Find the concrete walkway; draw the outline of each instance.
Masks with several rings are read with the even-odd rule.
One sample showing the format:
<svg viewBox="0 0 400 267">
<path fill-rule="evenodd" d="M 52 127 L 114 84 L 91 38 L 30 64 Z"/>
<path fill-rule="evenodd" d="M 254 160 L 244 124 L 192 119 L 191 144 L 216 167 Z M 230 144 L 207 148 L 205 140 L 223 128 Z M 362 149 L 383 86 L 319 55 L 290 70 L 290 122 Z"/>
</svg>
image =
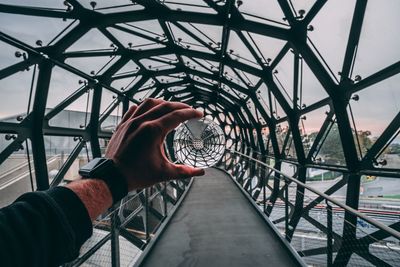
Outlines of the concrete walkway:
<svg viewBox="0 0 400 267">
<path fill-rule="evenodd" d="M 232 267 L 237 266 L 298 266 L 298 264 L 290 253 L 263 220 L 227 174 L 220 170 L 212 168 L 206 170 L 206 175 L 195 179 L 188 194 L 153 248 L 142 262 L 141 266 L 161 267 L 178 266 L 201 266 L 210 267 L 217 266 L 221 267 L 226 266 Z"/>
</svg>

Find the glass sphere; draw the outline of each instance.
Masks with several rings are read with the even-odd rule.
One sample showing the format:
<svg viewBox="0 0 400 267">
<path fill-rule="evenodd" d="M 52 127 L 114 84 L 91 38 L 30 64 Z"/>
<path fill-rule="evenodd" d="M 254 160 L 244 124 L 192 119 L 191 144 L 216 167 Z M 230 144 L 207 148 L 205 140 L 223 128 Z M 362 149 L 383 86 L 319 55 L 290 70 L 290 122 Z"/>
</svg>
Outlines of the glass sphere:
<svg viewBox="0 0 400 267">
<path fill-rule="evenodd" d="M 181 124 L 176 130 L 174 136 L 174 151 L 176 159 L 181 163 L 187 165 L 200 168 L 204 168 L 214 166 L 223 156 L 225 148 L 225 137 L 223 131 L 219 125 L 210 119 L 202 118 L 200 119 L 195 119 L 189 120 Z"/>
</svg>

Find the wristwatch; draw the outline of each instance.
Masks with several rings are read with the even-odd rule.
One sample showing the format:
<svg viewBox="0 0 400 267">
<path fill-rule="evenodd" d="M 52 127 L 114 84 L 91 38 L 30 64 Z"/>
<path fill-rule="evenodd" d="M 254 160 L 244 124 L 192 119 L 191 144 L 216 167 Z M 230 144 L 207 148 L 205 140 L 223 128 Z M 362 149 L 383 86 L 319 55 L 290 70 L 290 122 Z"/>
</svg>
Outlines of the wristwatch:
<svg viewBox="0 0 400 267">
<path fill-rule="evenodd" d="M 127 181 L 111 159 L 103 158 L 96 158 L 80 168 L 79 173 L 84 179 L 99 179 L 104 181 L 107 185 L 111 193 L 113 200 L 113 205 L 119 201 L 128 194 L 128 188 Z"/>
</svg>

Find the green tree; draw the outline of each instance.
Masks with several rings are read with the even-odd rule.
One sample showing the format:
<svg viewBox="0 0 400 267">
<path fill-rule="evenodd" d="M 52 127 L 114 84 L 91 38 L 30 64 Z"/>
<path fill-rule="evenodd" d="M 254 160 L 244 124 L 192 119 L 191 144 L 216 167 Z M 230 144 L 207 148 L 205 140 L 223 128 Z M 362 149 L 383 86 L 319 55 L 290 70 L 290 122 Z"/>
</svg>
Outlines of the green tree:
<svg viewBox="0 0 400 267">
<path fill-rule="evenodd" d="M 359 130 L 361 131 L 357 131 L 357 136 L 358 140 L 361 150 L 362 156 L 363 156 L 367 153 L 368 149 L 372 146 L 373 142 L 371 139 L 371 132 L 367 130 L 365 131 Z M 357 145 L 357 140 L 355 140 L 355 141 Z M 355 134 L 354 137 L 355 139 Z M 358 150 L 360 150 L 359 148 Z"/>
<path fill-rule="evenodd" d="M 389 154 L 396 154 L 400 155 L 400 144 L 398 143 L 394 143 L 392 144 L 387 148 L 389 148 L 387 152 Z"/>
<path fill-rule="evenodd" d="M 345 164 L 344 156 L 343 152 L 342 145 L 337 124 L 334 124 L 330 130 L 320 150 L 319 155 L 323 156 L 325 161 L 325 163 L 332 164 L 339 164 L 341 165 Z"/>
<path fill-rule="evenodd" d="M 344 154 L 340 137 L 339 130 L 337 124 L 334 124 L 330 130 L 319 152 L 318 156 L 328 164 L 338 164 L 342 165 L 345 164 Z M 359 152 L 358 143 L 359 141 L 362 155 L 364 156 L 370 147 L 372 146 L 373 142 L 371 138 L 371 132 L 367 130 L 365 131 L 357 131 L 357 137 L 353 129 L 353 135 L 355 143 Z M 309 140 L 314 140 L 318 132 L 313 132 L 308 136 Z M 358 138 L 358 142 L 357 142 L 356 138 Z"/>
</svg>

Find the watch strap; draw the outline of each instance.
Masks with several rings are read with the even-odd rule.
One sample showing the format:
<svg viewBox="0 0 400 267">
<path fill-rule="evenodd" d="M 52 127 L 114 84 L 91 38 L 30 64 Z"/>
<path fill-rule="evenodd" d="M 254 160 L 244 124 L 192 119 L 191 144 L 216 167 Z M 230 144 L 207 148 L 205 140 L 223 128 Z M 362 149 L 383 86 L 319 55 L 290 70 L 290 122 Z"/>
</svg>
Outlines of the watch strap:
<svg viewBox="0 0 400 267">
<path fill-rule="evenodd" d="M 127 195 L 128 191 L 128 187 L 127 182 L 122 173 L 120 172 L 111 159 L 101 158 L 97 158 L 81 168 L 79 172 L 82 177 L 86 179 L 99 179 L 104 181 L 109 189 L 111 193 L 113 200 L 113 204 L 118 202 Z"/>
</svg>

